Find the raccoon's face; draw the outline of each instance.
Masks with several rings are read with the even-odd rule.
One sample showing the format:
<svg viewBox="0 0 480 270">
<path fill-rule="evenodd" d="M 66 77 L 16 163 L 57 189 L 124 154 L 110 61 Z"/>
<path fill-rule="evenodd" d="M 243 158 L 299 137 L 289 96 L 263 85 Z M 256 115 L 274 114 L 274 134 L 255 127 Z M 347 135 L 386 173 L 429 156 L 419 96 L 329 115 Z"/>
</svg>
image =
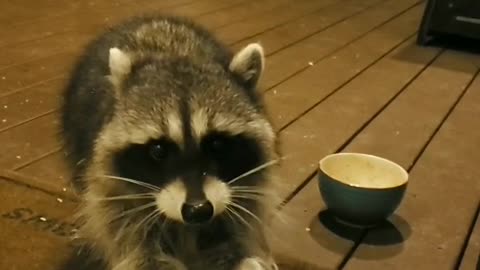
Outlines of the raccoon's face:
<svg viewBox="0 0 480 270">
<path fill-rule="evenodd" d="M 195 65 L 188 59 L 150 59 L 134 62 L 133 57 L 117 49 L 110 49 L 111 82 L 116 86 L 118 98 L 116 113 L 110 124 L 106 127 L 97 141 L 96 162 L 104 165 L 102 173 L 146 183 L 141 186 L 117 181 L 100 181 L 96 183 L 109 183 L 105 196 L 149 193 L 157 208 L 166 218 L 188 224 L 198 224 L 205 223 L 229 210 L 241 213 L 243 208 L 253 212 L 261 201 L 261 188 L 265 186 L 267 179 L 267 170 L 251 171 L 275 159 L 275 137 L 272 127 L 257 104 L 256 85 L 264 66 L 263 51 L 259 45 L 253 43 L 235 55 L 228 68 L 216 64 Z"/>
</svg>

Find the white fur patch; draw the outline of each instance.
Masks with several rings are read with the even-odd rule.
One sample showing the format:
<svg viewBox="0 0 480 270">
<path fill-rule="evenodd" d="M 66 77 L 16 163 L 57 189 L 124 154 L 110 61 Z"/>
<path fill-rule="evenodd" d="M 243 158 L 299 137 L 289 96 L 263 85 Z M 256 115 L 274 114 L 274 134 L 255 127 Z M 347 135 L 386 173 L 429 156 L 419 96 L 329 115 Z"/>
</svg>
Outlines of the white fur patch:
<svg viewBox="0 0 480 270">
<path fill-rule="evenodd" d="M 177 179 L 168 185 L 159 192 L 156 196 L 156 200 L 157 208 L 169 218 L 178 221 L 183 222 L 183 219 L 181 211 L 183 205 L 186 200 L 187 191 L 182 181 Z"/>
<path fill-rule="evenodd" d="M 117 78 L 125 75 L 130 73 L 131 65 L 131 61 L 128 55 L 119 49 L 117 48 L 111 48 L 109 51 L 109 66 L 111 74 L 114 78 Z"/>
<path fill-rule="evenodd" d="M 235 135 L 245 132 L 248 127 L 246 122 L 241 120 L 240 118 L 226 114 L 216 113 L 213 117 L 211 121 L 212 128 L 217 131 L 225 131 Z"/>
<path fill-rule="evenodd" d="M 248 258 L 244 259 L 236 269 L 237 270 L 271 270 L 269 269 L 264 267 L 263 264 L 264 264 L 262 260 L 258 258 L 255 258 L 251 257 L 253 258 Z"/>
<path fill-rule="evenodd" d="M 234 135 L 245 133 L 252 135 L 259 139 L 264 141 L 269 144 L 272 143 L 275 138 L 275 134 L 272 127 L 269 122 L 264 119 L 260 118 L 253 121 L 246 122 L 241 119 L 237 117 L 226 114 L 216 113 L 211 121 L 212 129 L 218 131 L 224 131 Z"/>
<path fill-rule="evenodd" d="M 233 58 L 228 68 L 233 72 L 242 75 L 243 79 L 249 80 L 254 76 L 260 77 L 265 67 L 264 52 L 263 47 L 258 43 L 251 43 L 244 48 L 239 51 Z M 260 67 L 252 66 L 252 61 L 259 61 Z"/>
<path fill-rule="evenodd" d="M 200 109 L 195 111 L 194 111 L 191 118 L 191 126 L 193 134 L 194 135 L 196 139 L 200 139 L 202 137 L 207 133 L 208 125 L 208 116 L 204 109 Z"/>
<path fill-rule="evenodd" d="M 214 177 L 208 177 L 205 181 L 203 186 L 203 190 L 207 199 L 211 202 L 214 208 L 214 215 L 218 215 L 224 211 L 231 198 L 231 192 L 227 184 Z"/>
<path fill-rule="evenodd" d="M 167 123 L 168 133 L 170 138 L 177 142 L 178 146 L 183 144 L 183 135 L 182 122 L 179 116 L 175 113 L 172 113 L 168 115 L 167 119 Z"/>
<path fill-rule="evenodd" d="M 97 141 L 96 145 L 96 152 L 100 153 L 103 151 L 109 151 L 114 150 L 121 149 L 128 145 L 133 143 L 138 144 L 144 144 L 149 140 L 153 138 L 159 138 L 162 134 L 161 130 L 156 125 L 149 123 L 145 123 L 139 126 L 131 126 L 127 123 L 123 123 L 121 119 L 122 116 L 117 116 L 106 126 L 100 135 Z"/>
</svg>

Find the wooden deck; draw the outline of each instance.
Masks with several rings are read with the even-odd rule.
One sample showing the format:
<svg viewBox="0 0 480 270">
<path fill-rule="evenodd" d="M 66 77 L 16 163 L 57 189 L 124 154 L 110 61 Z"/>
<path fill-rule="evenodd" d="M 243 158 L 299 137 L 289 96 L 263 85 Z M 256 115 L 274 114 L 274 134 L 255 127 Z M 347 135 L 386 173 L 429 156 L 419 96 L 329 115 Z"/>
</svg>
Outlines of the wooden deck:
<svg viewBox="0 0 480 270">
<path fill-rule="evenodd" d="M 166 0 L 64 1 L 60 0 L 34 1 L 0 1 L 0 48 L 0 140 L 3 146 L 0 158 L 0 192 L 6 203 L 2 203 L 0 229 L 0 269 L 54 269 L 60 246 L 65 245 L 66 238 L 57 227 L 68 220 L 72 210 L 75 206 L 75 199 L 69 190 L 68 175 L 63 163 L 63 155 L 56 137 L 59 95 L 72 63 L 84 44 L 104 27 L 128 16 L 145 12 L 160 11 L 191 16 L 214 32 L 235 50 L 252 41 L 261 41 L 267 51 L 266 75 L 261 82 L 268 107 L 283 142 L 283 152 L 292 156 L 282 167 L 279 177 L 286 184 L 282 194 L 287 201 L 281 210 L 293 221 L 286 226 L 279 222 L 272 230 L 279 236 L 275 244 L 279 257 L 290 257 L 297 264 L 284 269 L 415 269 L 427 270 L 448 269 L 475 270 L 480 255 L 480 165 L 480 130 L 478 126 L 480 115 L 480 55 L 437 47 L 425 48 L 414 45 L 425 3 L 419 0 Z M 316 184 L 317 163 L 324 155 L 342 151 L 357 151 L 379 155 L 397 162 L 409 170 L 411 176 L 407 194 L 400 208 L 385 226 L 371 230 L 354 230 L 334 224 L 327 214 Z M 30 221 L 36 218 L 50 215 L 57 223 L 44 227 Z M 29 209 L 33 218 L 21 219 L 12 212 L 21 208 Z"/>
</svg>

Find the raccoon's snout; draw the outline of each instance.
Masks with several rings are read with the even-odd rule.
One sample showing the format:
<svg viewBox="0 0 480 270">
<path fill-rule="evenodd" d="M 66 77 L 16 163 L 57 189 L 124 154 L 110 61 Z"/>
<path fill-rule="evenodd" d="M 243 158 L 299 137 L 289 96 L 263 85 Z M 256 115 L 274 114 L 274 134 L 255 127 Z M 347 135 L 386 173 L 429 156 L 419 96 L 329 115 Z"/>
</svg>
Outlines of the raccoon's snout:
<svg viewBox="0 0 480 270">
<path fill-rule="evenodd" d="M 192 224 L 196 224 L 208 222 L 212 218 L 214 213 L 214 209 L 212 203 L 208 201 L 201 202 L 192 204 L 187 203 L 183 204 L 181 211 L 183 219 L 186 223 Z"/>
<path fill-rule="evenodd" d="M 224 212 L 231 199 L 231 191 L 227 184 L 213 177 L 207 177 L 201 187 L 196 187 L 197 190 L 192 190 L 194 187 L 186 185 L 181 179 L 177 179 L 166 186 L 155 196 L 157 206 L 164 215 L 169 218 L 187 224 L 192 224 L 205 223 Z M 204 196 L 187 197 L 187 193 L 197 192 L 198 188 L 202 188 Z"/>
</svg>

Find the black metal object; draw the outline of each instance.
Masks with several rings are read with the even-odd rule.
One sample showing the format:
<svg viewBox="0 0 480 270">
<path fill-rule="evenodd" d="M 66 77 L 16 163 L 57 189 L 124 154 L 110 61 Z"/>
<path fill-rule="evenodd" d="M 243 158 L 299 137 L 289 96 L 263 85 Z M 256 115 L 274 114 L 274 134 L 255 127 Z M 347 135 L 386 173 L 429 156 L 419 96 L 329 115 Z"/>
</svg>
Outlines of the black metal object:
<svg viewBox="0 0 480 270">
<path fill-rule="evenodd" d="M 456 35 L 468 38 L 480 40 L 480 0 L 428 0 L 417 37 L 417 43 L 421 45 L 425 45 L 432 39 L 440 35 Z"/>
</svg>

